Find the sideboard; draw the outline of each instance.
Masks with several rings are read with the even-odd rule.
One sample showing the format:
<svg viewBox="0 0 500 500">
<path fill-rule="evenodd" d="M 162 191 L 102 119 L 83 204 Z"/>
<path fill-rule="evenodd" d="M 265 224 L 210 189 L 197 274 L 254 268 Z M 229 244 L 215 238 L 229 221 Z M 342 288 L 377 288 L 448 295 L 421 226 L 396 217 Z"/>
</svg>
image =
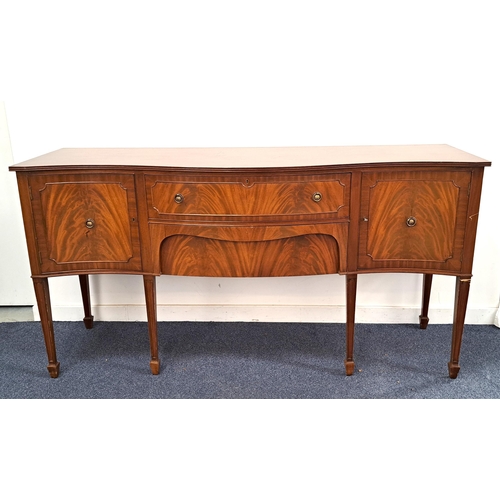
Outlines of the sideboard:
<svg viewBox="0 0 500 500">
<path fill-rule="evenodd" d="M 78 274 L 83 301 L 85 327 L 93 327 L 88 278 L 91 273 L 136 274 L 143 276 L 151 355 L 150 366 L 152 374 L 159 374 L 155 277 L 165 275 L 224 277 L 264 277 L 337 274 L 346 276 L 346 376 L 354 373 L 354 329 L 357 275 L 361 273 L 418 273 L 423 275 L 420 329 L 426 327 L 433 274 L 456 276 L 456 293 L 448 373 L 451 378 L 458 377 L 460 351 L 470 284 L 484 167 L 492 163 L 447 145 L 251 148 L 63 149 L 9 167 L 16 172 L 32 275 L 48 359 L 48 373 L 55 378 L 59 373 L 51 311 L 48 277 Z"/>
</svg>

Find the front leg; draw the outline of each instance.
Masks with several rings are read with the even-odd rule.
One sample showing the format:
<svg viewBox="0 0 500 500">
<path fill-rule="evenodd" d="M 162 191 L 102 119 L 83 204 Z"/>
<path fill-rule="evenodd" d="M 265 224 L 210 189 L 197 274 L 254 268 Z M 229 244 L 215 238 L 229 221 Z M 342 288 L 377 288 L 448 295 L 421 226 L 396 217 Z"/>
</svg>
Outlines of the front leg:
<svg viewBox="0 0 500 500">
<path fill-rule="evenodd" d="M 357 275 L 353 274 L 354 275 L 346 275 L 346 354 L 346 358 L 344 362 L 346 374 L 349 376 L 353 374 L 355 365 L 353 359 L 354 337 L 354 326 L 356 297 L 357 285 Z"/>
<path fill-rule="evenodd" d="M 153 375 L 159 374 L 160 367 L 160 363 L 158 355 L 157 319 L 156 302 L 156 285 L 155 276 L 145 275 L 143 277 L 144 282 L 146 306 L 148 322 L 148 327 L 150 342 L 151 355 L 150 368 Z"/>
<path fill-rule="evenodd" d="M 454 316 L 450 362 L 448 363 L 449 377 L 453 379 L 457 378 L 460 369 L 459 362 L 460 351 L 465 319 L 467 305 L 471 279 L 464 277 L 456 277 L 456 283 Z"/>
<path fill-rule="evenodd" d="M 60 364 L 57 360 L 51 308 L 50 297 L 48 282 L 48 278 L 33 278 L 34 287 L 41 323 L 49 363 L 47 367 L 51 378 L 57 378 L 59 374 Z"/>
</svg>

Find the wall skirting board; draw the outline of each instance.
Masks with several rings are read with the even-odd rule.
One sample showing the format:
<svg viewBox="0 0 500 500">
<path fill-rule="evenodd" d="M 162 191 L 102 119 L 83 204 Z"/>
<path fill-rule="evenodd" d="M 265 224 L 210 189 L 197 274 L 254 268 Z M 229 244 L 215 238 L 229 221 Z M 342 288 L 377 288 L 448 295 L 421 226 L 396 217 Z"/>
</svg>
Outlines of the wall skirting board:
<svg viewBox="0 0 500 500">
<path fill-rule="evenodd" d="M 270 322 L 298 322 L 341 323 L 345 322 L 345 307 L 340 306 L 262 305 L 204 305 L 188 304 L 166 305 L 158 304 L 158 321 L 185 321 Z M 418 325 L 420 307 L 368 307 L 358 306 L 356 312 L 356 321 L 360 323 L 414 323 Z M 146 311 L 144 305 L 95 305 L 92 312 L 96 321 L 146 321 Z M 475 308 L 471 307 L 467 309 L 466 324 L 495 324 L 495 316 L 498 308 Z M 81 306 L 55 306 L 53 308 L 53 317 L 55 321 L 81 321 L 83 314 Z M 451 324 L 453 320 L 453 309 L 449 308 L 429 309 L 430 324 Z M 38 312 L 35 306 L 34 311 L 34 320 L 39 320 Z"/>
</svg>

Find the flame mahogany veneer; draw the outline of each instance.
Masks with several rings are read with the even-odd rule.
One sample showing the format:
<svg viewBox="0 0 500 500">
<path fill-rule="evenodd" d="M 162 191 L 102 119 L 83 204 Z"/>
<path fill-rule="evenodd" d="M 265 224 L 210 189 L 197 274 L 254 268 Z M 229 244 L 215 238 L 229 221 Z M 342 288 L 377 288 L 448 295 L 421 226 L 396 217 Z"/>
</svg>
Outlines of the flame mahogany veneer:
<svg viewBox="0 0 500 500">
<path fill-rule="evenodd" d="M 59 375 L 54 338 L 48 282 L 50 276 L 79 275 L 87 329 L 92 327 L 88 274 L 95 273 L 139 274 L 143 276 L 151 347 L 151 372 L 159 374 L 155 279 L 158 275 L 259 277 L 309 275 L 340 273 L 346 276 L 347 308 L 346 375 L 354 373 L 354 324 L 357 274 L 363 273 L 401 272 L 424 274 L 420 328 L 427 327 L 432 274 L 456 275 L 456 296 L 449 375 L 453 379 L 459 372 L 459 356 L 472 269 L 483 169 L 492 163 L 446 145 L 404 146 L 252 148 L 120 149 L 62 149 L 10 167 L 17 176 L 32 274 L 49 363 L 48 370 L 51 378 Z"/>
</svg>

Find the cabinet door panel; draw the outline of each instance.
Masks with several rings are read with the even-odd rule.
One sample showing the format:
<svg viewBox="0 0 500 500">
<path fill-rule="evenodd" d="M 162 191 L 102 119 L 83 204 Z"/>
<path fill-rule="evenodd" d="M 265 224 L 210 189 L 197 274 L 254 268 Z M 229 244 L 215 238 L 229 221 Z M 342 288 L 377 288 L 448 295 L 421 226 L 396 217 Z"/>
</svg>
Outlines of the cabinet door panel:
<svg viewBox="0 0 500 500">
<path fill-rule="evenodd" d="M 417 268 L 456 271 L 460 269 L 468 201 L 468 192 L 471 176 L 470 171 L 451 171 L 439 172 L 422 170 L 415 172 L 374 172 L 363 174 L 362 185 L 360 243 L 358 267 L 362 269 L 377 268 Z"/>
<path fill-rule="evenodd" d="M 40 215 L 40 219 L 35 221 L 43 272 L 48 272 L 81 269 L 85 270 L 100 269 L 140 269 L 140 252 L 133 175 L 108 176 L 104 175 L 94 176 L 89 180 L 83 175 L 70 177 L 58 176 L 37 176 L 30 182 L 34 204 L 40 207 L 34 212 Z"/>
</svg>

